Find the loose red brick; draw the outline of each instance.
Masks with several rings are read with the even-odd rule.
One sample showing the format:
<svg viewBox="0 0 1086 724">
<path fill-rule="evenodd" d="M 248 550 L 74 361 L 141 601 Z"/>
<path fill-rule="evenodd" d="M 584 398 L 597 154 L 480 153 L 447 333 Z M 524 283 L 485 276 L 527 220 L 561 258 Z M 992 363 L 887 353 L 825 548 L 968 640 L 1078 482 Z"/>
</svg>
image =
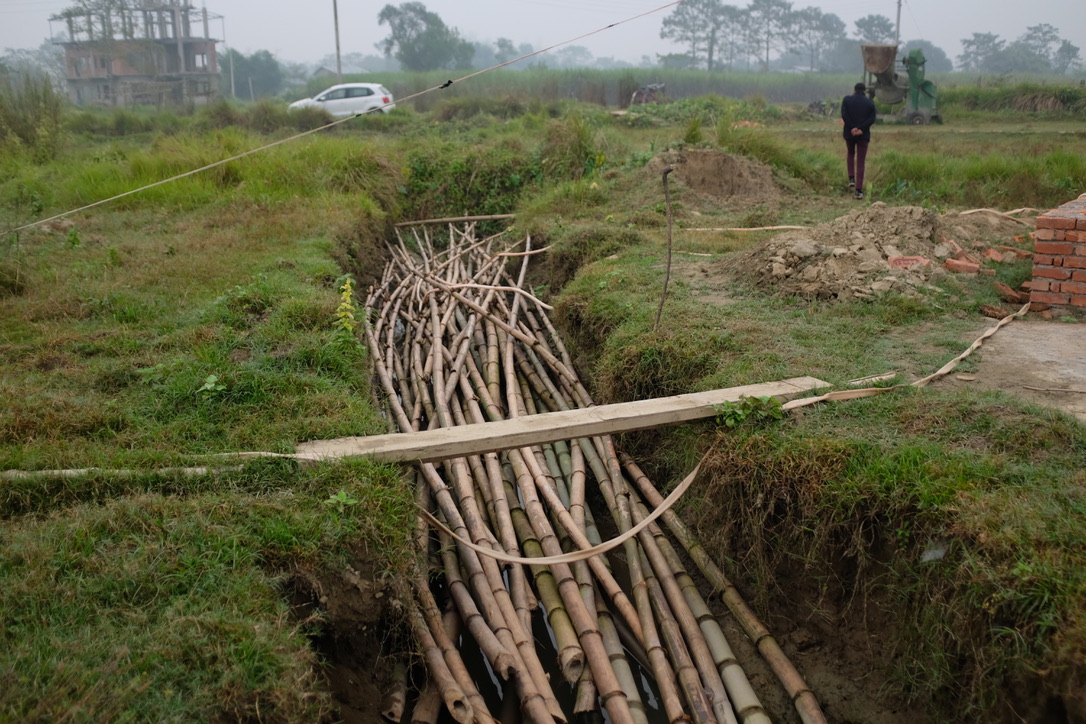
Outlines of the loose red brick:
<svg viewBox="0 0 1086 724">
<path fill-rule="evenodd" d="M 1016 303 L 1020 304 L 1028 301 L 1028 294 L 1019 293 L 1011 288 L 1007 285 L 997 281 L 993 283 L 993 287 L 998 295 L 1005 301 L 1012 303 Z"/>
<path fill-rule="evenodd" d="M 997 245 L 997 248 L 1003 251 L 1009 252 L 1022 259 L 1031 257 L 1033 253 L 1028 250 L 1016 247 L 1004 245 Z M 1022 237 L 1014 237 L 1018 239 Z"/>
<path fill-rule="evenodd" d="M 1070 295 L 1057 293 L 1032 291 L 1030 297 L 1031 302 L 1037 302 L 1058 305 L 1065 305 L 1069 303 Z"/>
<path fill-rule="evenodd" d="M 961 260 L 948 258 L 944 261 L 944 266 L 947 270 L 958 273 L 977 274 L 980 269 L 979 264 Z"/>
<path fill-rule="evenodd" d="M 922 256 L 897 256 L 887 258 L 888 265 L 892 268 L 901 268 L 906 269 L 917 266 L 930 264 L 930 260 Z"/>
<path fill-rule="evenodd" d="M 1086 282 L 1063 281 L 1059 291 L 1079 295 L 1086 295 Z"/>
<path fill-rule="evenodd" d="M 1041 277 L 1058 280 L 1066 280 L 1070 278 L 1072 271 L 1061 267 L 1044 267 L 1035 265 L 1033 271 L 1034 278 Z"/>
<path fill-rule="evenodd" d="M 950 248 L 952 255 L 962 251 L 961 246 L 955 241 L 951 239 L 944 237 L 940 237 L 940 242 L 946 245 Z"/>
<path fill-rule="evenodd" d="M 1034 249 L 1035 254 L 1056 254 L 1065 255 L 1074 253 L 1074 244 L 1063 241 L 1038 240 L 1035 244 Z"/>
</svg>

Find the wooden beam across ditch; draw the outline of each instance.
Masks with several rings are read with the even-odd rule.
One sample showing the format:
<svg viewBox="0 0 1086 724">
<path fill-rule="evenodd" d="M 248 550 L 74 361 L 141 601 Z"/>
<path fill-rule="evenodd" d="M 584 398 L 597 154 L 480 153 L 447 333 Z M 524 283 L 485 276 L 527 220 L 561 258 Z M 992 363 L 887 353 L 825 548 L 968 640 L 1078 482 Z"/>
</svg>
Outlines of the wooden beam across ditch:
<svg viewBox="0 0 1086 724">
<path fill-rule="evenodd" d="M 812 377 L 799 377 L 778 381 L 660 398 L 538 414 L 504 421 L 474 424 L 409 433 L 399 433 L 308 442 L 296 446 L 296 457 L 309 460 L 332 459 L 353 456 L 367 456 L 382 462 L 436 461 L 470 455 L 572 439 L 627 432 L 711 417 L 717 414 L 717 406 L 746 397 L 770 396 L 783 400 L 791 399 L 811 390 L 829 387 L 828 383 Z"/>
</svg>

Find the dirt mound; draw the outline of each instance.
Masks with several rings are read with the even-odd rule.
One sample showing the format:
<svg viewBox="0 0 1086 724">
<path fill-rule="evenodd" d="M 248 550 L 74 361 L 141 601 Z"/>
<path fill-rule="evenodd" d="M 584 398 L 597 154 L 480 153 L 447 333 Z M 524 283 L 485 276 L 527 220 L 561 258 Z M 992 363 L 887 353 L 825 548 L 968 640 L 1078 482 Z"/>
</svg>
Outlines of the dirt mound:
<svg viewBox="0 0 1086 724">
<path fill-rule="evenodd" d="M 963 214 L 952 212 L 942 216 L 921 207 L 892 207 L 877 203 L 851 212 L 825 225 L 780 234 L 725 264 L 740 277 L 752 281 L 756 287 L 780 293 L 831 299 L 870 298 L 891 292 L 917 296 L 924 290 L 936 291 L 931 282 L 950 273 L 947 267 L 954 267 L 954 273 L 991 273 L 983 265 L 1006 262 L 1029 254 L 1012 243 L 1025 241 L 1021 234 L 1033 226 L 994 212 Z"/>
<path fill-rule="evenodd" d="M 646 167 L 659 176 L 668 165 L 674 166 L 674 176 L 694 191 L 716 197 L 730 197 L 737 196 L 765 200 L 778 199 L 781 193 L 773 179 L 770 167 L 755 160 L 707 149 L 681 151 L 671 151 L 655 156 Z"/>
</svg>

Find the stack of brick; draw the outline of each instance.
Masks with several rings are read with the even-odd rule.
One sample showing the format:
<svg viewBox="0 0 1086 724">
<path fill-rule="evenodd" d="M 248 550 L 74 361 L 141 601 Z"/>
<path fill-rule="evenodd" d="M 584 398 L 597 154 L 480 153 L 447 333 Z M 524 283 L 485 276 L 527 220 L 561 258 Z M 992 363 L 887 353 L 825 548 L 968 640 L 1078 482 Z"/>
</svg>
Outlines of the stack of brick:
<svg viewBox="0 0 1086 724">
<path fill-rule="evenodd" d="M 1036 218 L 1033 278 L 1029 285 L 1031 290 L 1030 301 L 1044 304 L 1086 307 L 1086 193 L 1077 199 Z"/>
</svg>

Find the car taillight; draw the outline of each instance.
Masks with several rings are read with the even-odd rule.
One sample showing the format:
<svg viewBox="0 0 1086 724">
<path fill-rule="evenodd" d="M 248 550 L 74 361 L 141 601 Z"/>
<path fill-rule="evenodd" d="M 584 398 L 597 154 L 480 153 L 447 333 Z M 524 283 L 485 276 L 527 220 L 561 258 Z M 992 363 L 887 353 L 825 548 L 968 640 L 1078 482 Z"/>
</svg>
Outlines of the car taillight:
<svg viewBox="0 0 1086 724">
<path fill-rule="evenodd" d="M 382 98 L 382 102 L 385 104 L 389 104 L 391 102 L 390 98 L 386 96 Z"/>
</svg>

